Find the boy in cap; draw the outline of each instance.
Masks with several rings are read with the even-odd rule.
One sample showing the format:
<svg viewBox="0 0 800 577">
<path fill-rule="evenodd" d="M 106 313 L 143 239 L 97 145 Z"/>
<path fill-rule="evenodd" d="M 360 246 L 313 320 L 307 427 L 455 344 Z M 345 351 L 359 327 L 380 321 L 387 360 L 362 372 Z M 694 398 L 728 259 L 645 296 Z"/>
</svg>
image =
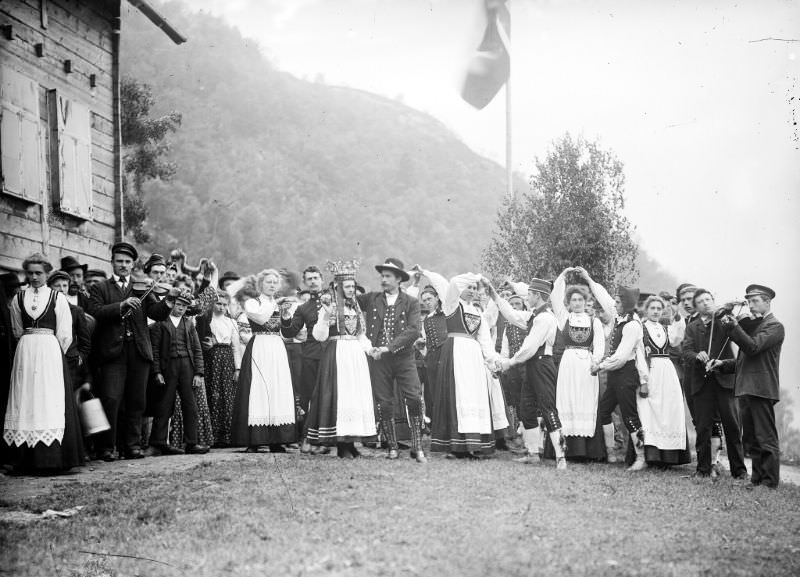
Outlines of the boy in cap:
<svg viewBox="0 0 800 577">
<path fill-rule="evenodd" d="M 779 364 L 782 345 L 785 334 L 784 328 L 771 311 L 771 302 L 775 297 L 775 291 L 763 285 L 753 284 L 747 287 L 745 297 L 748 302 L 752 315 L 761 320 L 749 334 L 730 313 L 722 318 L 723 326 L 733 342 L 740 346 L 736 364 L 735 393 L 743 409 L 743 433 L 745 440 L 750 446 L 750 455 L 752 459 L 751 486 L 762 485 L 775 489 L 779 484 L 780 454 L 779 442 L 775 420 L 774 406 L 779 400 Z"/>
<path fill-rule="evenodd" d="M 176 395 L 180 395 L 186 453 L 203 454 L 208 452 L 209 446 L 198 444 L 198 408 L 194 389 L 201 389 L 204 385 L 204 360 L 201 346 L 194 322 L 184 316 L 188 307 L 192 301 L 191 293 L 185 291 L 177 296 L 168 319 L 158 322 L 151 331 L 153 354 L 152 368 L 156 385 L 160 390 L 156 392 L 156 399 L 150 444 L 153 453 L 165 455 L 182 454 L 183 450 L 168 445 L 169 420 L 172 416 L 175 405 Z"/>
</svg>

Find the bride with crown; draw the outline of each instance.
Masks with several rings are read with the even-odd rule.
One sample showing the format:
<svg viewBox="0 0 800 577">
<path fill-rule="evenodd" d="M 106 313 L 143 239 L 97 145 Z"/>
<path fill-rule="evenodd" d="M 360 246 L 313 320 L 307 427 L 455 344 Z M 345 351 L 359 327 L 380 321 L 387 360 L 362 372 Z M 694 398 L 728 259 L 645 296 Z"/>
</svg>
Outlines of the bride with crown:
<svg viewBox="0 0 800 577">
<path fill-rule="evenodd" d="M 338 457 L 350 459 L 360 456 L 354 442 L 374 439 L 376 435 L 376 428 L 372 390 L 366 353 L 373 347 L 366 336 L 363 315 L 356 299 L 356 274 L 359 264 L 356 260 L 328 262 L 328 268 L 334 276 L 334 299 L 322 297 L 319 318 L 313 329 L 313 337 L 321 342 L 330 341 L 324 348 L 319 367 L 317 382 L 310 404 L 307 418 L 308 440 L 313 445 L 336 446 Z"/>
</svg>

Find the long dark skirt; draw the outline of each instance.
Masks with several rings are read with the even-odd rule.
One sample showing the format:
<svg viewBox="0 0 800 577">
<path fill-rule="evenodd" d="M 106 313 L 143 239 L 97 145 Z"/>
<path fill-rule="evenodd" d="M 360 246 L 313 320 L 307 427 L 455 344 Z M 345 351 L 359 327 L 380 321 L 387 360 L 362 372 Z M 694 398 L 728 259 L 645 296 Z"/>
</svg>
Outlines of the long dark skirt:
<svg viewBox="0 0 800 577">
<path fill-rule="evenodd" d="M 440 348 L 429 350 L 426 355 L 425 360 L 426 381 L 423 393 L 425 404 L 425 411 L 427 416 L 432 420 L 435 406 L 438 388 L 437 380 L 437 376 L 441 355 L 441 346 Z"/>
<path fill-rule="evenodd" d="M 687 437 L 687 448 L 683 450 L 661 450 L 656 447 L 649 445 L 645 445 L 645 460 L 649 465 L 665 467 L 681 465 L 691 463 L 692 460 Z M 635 451 L 631 442 L 629 440 L 625 460 L 628 465 L 632 464 L 635 460 Z"/>
<path fill-rule="evenodd" d="M 306 418 L 307 438 L 311 445 L 334 446 L 338 443 L 350 443 L 358 441 L 373 441 L 377 440 L 377 435 L 361 436 L 337 435 L 337 428 L 338 385 L 337 362 L 338 343 L 334 342 L 325 348 L 320 361 L 316 385 L 309 406 L 309 411 Z M 371 400 L 371 389 L 369 389 L 369 399 Z"/>
<path fill-rule="evenodd" d="M 595 433 L 592 437 L 565 436 L 567 444 L 566 457 L 568 461 L 606 461 L 607 455 L 602 427 L 597 419 Z M 549 459 L 555 459 L 555 453 L 551 442 L 548 435 L 545 442 L 545 447 L 544 458 Z"/>
<path fill-rule="evenodd" d="M 64 376 L 65 414 L 65 429 L 61 442 L 55 441 L 48 446 L 41 442 L 37 442 L 32 448 L 25 444 L 19 447 L 14 446 L 10 447 L 11 460 L 19 470 L 44 473 L 52 473 L 69 470 L 74 467 L 83 466 L 85 459 L 82 437 L 82 431 L 74 395 L 73 387 L 65 357 L 62 356 Z"/>
<path fill-rule="evenodd" d="M 205 387 L 201 387 L 197 389 L 192 388 L 198 410 L 197 433 L 197 442 L 202 445 L 212 446 L 215 442 L 215 438 L 212 425 L 211 417 L 207 401 L 207 395 Z M 180 396 L 176 394 L 173 415 L 170 422 L 169 442 L 172 447 L 181 447 L 184 443 L 184 434 L 182 408 Z"/>
<path fill-rule="evenodd" d="M 265 425 L 253 426 L 248 425 L 249 402 L 252 378 L 252 347 L 259 335 L 254 335 L 248 343 L 244 353 L 234 402 L 234 406 L 231 435 L 231 446 L 252 446 L 295 443 L 298 439 L 298 428 L 296 423 L 285 424 L 278 426 L 269 426 Z"/>
<path fill-rule="evenodd" d="M 478 452 L 489 453 L 493 452 L 495 443 L 495 434 L 468 433 L 464 434 L 458 432 L 458 425 L 456 401 L 454 367 L 454 338 L 450 337 L 442 347 L 438 370 L 436 376 L 437 389 L 434 399 L 434 407 L 432 421 L 431 444 L 431 451 L 457 453 Z"/>
<path fill-rule="evenodd" d="M 215 442 L 219 445 L 229 445 L 231 441 L 231 431 L 235 399 L 238 383 L 234 377 L 235 371 L 235 361 L 232 347 L 228 345 L 216 345 L 205 354 L 206 376 L 206 392 L 208 405 Z"/>
</svg>

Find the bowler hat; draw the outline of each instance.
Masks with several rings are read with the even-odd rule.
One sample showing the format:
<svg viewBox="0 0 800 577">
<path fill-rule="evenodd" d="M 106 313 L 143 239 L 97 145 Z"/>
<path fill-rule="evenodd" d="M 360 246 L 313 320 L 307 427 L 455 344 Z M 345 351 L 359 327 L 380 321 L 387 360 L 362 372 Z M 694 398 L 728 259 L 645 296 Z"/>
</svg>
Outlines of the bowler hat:
<svg viewBox="0 0 800 577">
<path fill-rule="evenodd" d="M 88 268 L 88 264 L 80 264 L 78 260 L 72 256 L 66 256 L 61 259 L 61 264 L 60 269 L 68 273 L 68 272 L 77 268 L 83 269 L 85 275 Z"/>
<path fill-rule="evenodd" d="M 231 271 L 227 271 L 219 278 L 218 285 L 221 289 L 225 281 L 231 280 L 233 281 L 240 280 L 241 277 L 235 272 Z"/>
<path fill-rule="evenodd" d="M 129 243 L 122 241 L 124 242 L 118 242 L 113 245 L 111 251 L 112 255 L 114 254 L 121 253 L 126 254 L 131 257 L 134 261 L 138 259 L 138 253 L 135 247 Z"/>
<path fill-rule="evenodd" d="M 47 280 L 47 285 L 50 286 L 58 280 L 65 280 L 70 283 L 71 279 L 68 273 L 63 270 L 56 270 L 50 274 Z"/>
<path fill-rule="evenodd" d="M 747 286 L 746 291 L 745 298 L 749 298 L 755 296 L 764 296 L 770 299 L 775 298 L 776 292 L 770 288 L 763 285 L 753 284 Z"/>
<path fill-rule="evenodd" d="M 19 274 L 12 272 L 0 274 L 0 282 L 6 290 L 11 290 L 16 289 L 27 284 L 27 281 L 20 281 Z"/>
<path fill-rule="evenodd" d="M 377 265 L 374 267 L 378 272 L 389 271 L 395 273 L 400 277 L 402 282 L 406 282 L 410 279 L 410 275 L 405 271 L 403 263 L 399 259 L 393 258 L 387 258 L 383 264 Z"/>
<path fill-rule="evenodd" d="M 166 262 L 163 256 L 157 253 L 152 253 L 143 266 L 144 272 L 149 273 L 153 266 L 162 265 L 166 267 Z"/>
</svg>

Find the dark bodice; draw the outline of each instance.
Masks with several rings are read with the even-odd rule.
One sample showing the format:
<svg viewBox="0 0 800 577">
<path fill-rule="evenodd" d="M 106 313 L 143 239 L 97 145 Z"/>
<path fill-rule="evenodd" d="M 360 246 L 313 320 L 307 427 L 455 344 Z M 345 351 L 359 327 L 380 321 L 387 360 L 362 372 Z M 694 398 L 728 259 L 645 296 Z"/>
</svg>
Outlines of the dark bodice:
<svg viewBox="0 0 800 577">
<path fill-rule="evenodd" d="M 55 309 L 57 295 L 57 291 L 51 290 L 49 299 L 46 301 L 40 297 L 39 305 L 45 307 L 43 313 L 35 319 L 30 316 L 26 310 L 24 304 L 24 295 L 26 291 L 20 291 L 17 296 L 21 315 L 23 329 L 49 329 L 55 331 L 57 323 Z"/>
<path fill-rule="evenodd" d="M 570 349 L 570 348 L 579 349 L 592 350 L 593 346 L 594 330 L 594 322 L 590 317 L 589 327 L 579 327 L 571 324 L 568 317 L 563 330 L 563 337 L 565 348 Z"/>
<path fill-rule="evenodd" d="M 435 313 L 427 316 L 423 322 L 426 340 L 426 347 L 430 350 L 436 349 L 442 346 L 447 339 L 448 327 L 446 318 L 443 312 L 439 311 Z"/>
<path fill-rule="evenodd" d="M 260 334 L 275 335 L 280 336 L 281 321 L 280 310 L 276 309 L 271 316 L 264 324 L 260 324 L 248 317 L 249 324 L 254 335 Z"/>
<path fill-rule="evenodd" d="M 509 352 L 509 356 L 512 357 L 519 351 L 527 335 L 527 331 L 516 326 L 508 322 L 505 329 L 508 342 Z"/>
<path fill-rule="evenodd" d="M 480 315 L 465 312 L 460 302 L 458 307 L 451 315 L 446 317 L 446 327 L 448 333 L 465 334 L 471 336 L 475 336 L 480 327 L 482 318 Z"/>
<path fill-rule="evenodd" d="M 669 357 L 671 352 L 671 348 L 669 340 L 669 336 L 666 327 L 665 330 L 665 339 L 664 344 L 660 347 L 656 344 L 649 332 L 646 323 L 643 323 L 643 327 L 645 352 L 648 357 Z"/>
</svg>

